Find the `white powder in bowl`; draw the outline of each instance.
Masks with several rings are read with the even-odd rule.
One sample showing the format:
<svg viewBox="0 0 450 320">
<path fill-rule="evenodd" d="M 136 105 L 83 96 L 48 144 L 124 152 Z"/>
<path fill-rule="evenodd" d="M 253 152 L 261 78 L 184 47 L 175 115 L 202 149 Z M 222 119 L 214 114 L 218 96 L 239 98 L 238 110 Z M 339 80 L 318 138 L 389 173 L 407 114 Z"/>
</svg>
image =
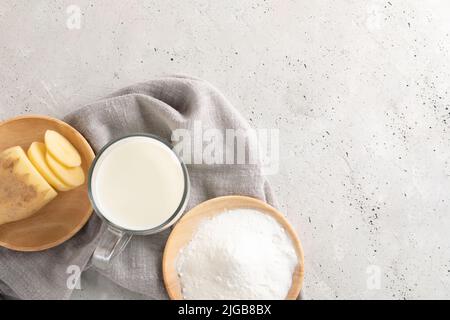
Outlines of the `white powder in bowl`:
<svg viewBox="0 0 450 320">
<path fill-rule="evenodd" d="M 291 286 L 294 271 L 298 263 L 298 259 L 291 239 L 279 223 L 269 215 L 250 209 L 237 209 L 225 212 L 201 222 L 191 241 L 180 251 L 176 264 L 184 298 L 189 300 L 206 299 L 220 300 L 225 299 L 266 299 L 270 300 L 285 299 Z"/>
</svg>

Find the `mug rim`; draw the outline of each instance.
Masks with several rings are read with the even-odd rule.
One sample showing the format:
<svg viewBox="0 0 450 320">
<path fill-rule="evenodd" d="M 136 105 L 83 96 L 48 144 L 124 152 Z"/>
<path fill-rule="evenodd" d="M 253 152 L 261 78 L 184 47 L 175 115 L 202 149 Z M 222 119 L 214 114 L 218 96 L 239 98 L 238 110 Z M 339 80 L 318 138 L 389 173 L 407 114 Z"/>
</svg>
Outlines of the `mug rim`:
<svg viewBox="0 0 450 320">
<path fill-rule="evenodd" d="M 148 235 L 160 232 L 171 226 L 180 216 L 180 215 L 185 208 L 187 204 L 190 191 L 190 182 L 187 168 L 184 162 L 172 148 L 170 144 L 161 137 L 154 134 L 144 133 L 131 133 L 112 140 L 102 147 L 91 164 L 88 174 L 88 193 L 89 199 L 97 216 L 99 217 L 111 227 L 125 233 L 133 235 Z M 112 222 L 106 218 L 98 207 L 94 198 L 92 186 L 92 183 L 94 171 L 97 164 L 102 155 L 112 146 L 118 142 L 133 137 L 146 137 L 157 141 L 168 147 L 168 148 L 177 159 L 181 166 L 184 178 L 184 189 L 182 198 L 179 205 L 172 215 L 161 224 L 150 229 L 140 230 L 131 230 L 120 226 Z"/>
</svg>

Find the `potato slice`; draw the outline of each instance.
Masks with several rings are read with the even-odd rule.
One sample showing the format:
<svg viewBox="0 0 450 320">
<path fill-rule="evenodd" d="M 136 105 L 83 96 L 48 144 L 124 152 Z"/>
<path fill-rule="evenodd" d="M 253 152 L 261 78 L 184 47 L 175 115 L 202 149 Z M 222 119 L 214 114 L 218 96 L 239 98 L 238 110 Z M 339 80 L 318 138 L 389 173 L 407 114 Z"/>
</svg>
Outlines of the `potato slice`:
<svg viewBox="0 0 450 320">
<path fill-rule="evenodd" d="M 46 159 L 46 147 L 44 143 L 37 142 L 33 142 L 29 149 L 27 153 L 30 160 L 39 172 L 47 181 L 51 185 L 59 191 L 68 191 L 73 189 L 67 185 L 60 180 L 53 172 L 48 165 Z"/>
<path fill-rule="evenodd" d="M 53 172 L 63 183 L 72 188 L 75 188 L 81 185 L 85 182 L 85 176 L 83 171 L 81 167 L 72 167 L 74 168 L 67 167 L 58 162 L 48 151 L 46 155 L 46 160 L 49 167 Z"/>
<path fill-rule="evenodd" d="M 57 196 L 57 192 L 50 186 L 33 165 L 30 161 L 22 148 L 17 146 L 6 150 L 0 153 L 0 225 L 10 222 L 24 219 L 33 215 Z"/>
<path fill-rule="evenodd" d="M 45 136 L 45 143 L 47 150 L 53 157 L 63 165 L 70 168 L 80 166 L 82 162 L 80 155 L 74 146 L 63 136 L 57 132 L 51 130 L 47 130 Z"/>
</svg>

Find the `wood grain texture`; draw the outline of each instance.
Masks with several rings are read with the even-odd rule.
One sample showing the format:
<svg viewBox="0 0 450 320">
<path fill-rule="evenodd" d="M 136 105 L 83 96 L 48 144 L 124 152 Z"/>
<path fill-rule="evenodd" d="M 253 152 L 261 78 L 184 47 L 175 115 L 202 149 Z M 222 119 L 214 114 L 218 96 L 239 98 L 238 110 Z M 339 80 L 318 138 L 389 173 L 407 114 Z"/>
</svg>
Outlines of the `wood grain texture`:
<svg viewBox="0 0 450 320">
<path fill-rule="evenodd" d="M 174 300 L 183 300 L 179 278 L 176 269 L 176 261 L 179 251 L 189 243 L 197 229 L 199 223 L 203 220 L 214 216 L 228 210 L 244 208 L 258 210 L 275 218 L 284 228 L 291 239 L 295 247 L 299 262 L 293 275 L 292 284 L 286 299 L 290 300 L 294 300 L 298 298 L 302 287 L 304 274 L 304 256 L 301 244 L 293 228 L 284 216 L 274 208 L 262 201 L 253 198 L 241 196 L 227 196 L 212 199 L 202 203 L 191 210 L 178 222 L 169 237 L 164 251 L 163 260 L 163 276 L 166 289 L 170 298 Z"/>
<path fill-rule="evenodd" d="M 92 207 L 89 200 L 87 188 L 87 181 L 82 186 L 67 192 L 58 192 L 56 199 L 29 218 L 0 226 L 0 246 L 19 251 L 42 251 L 56 246 L 71 238 L 85 225 L 92 213 Z M 0 151 L 15 146 L 22 146 L 26 152 L 33 141 L 43 142 L 45 133 L 48 129 L 57 131 L 67 138 L 79 152 L 82 158 L 82 167 L 87 177 L 88 171 L 95 155 L 89 144 L 81 134 L 63 121 L 46 116 L 34 115 L 16 117 L 0 123 Z"/>
</svg>

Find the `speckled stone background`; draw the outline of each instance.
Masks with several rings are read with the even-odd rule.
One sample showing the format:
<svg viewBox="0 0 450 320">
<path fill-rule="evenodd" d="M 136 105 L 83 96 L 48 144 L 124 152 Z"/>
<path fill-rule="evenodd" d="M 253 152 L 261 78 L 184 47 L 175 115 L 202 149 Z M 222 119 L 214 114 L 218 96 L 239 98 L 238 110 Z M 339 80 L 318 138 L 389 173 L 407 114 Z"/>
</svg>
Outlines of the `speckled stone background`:
<svg viewBox="0 0 450 320">
<path fill-rule="evenodd" d="M 256 128 L 279 128 L 282 143 L 280 172 L 271 178 L 282 209 L 294 224 L 302 240 L 306 254 L 305 298 L 394 298 L 450 298 L 450 97 L 449 93 L 450 73 L 450 1 L 397 0 L 385 1 L 336 0 L 164 1 L 82 1 L 2 0 L 0 6 L 0 119 L 27 113 L 42 113 L 60 117 L 123 86 L 164 74 L 183 73 L 205 78 L 217 86 Z M 74 298 L 139 298 L 89 271 L 82 279 L 82 290 L 75 291 Z M 67 6 L 77 5 L 82 12 L 80 29 L 67 28 Z"/>
</svg>

